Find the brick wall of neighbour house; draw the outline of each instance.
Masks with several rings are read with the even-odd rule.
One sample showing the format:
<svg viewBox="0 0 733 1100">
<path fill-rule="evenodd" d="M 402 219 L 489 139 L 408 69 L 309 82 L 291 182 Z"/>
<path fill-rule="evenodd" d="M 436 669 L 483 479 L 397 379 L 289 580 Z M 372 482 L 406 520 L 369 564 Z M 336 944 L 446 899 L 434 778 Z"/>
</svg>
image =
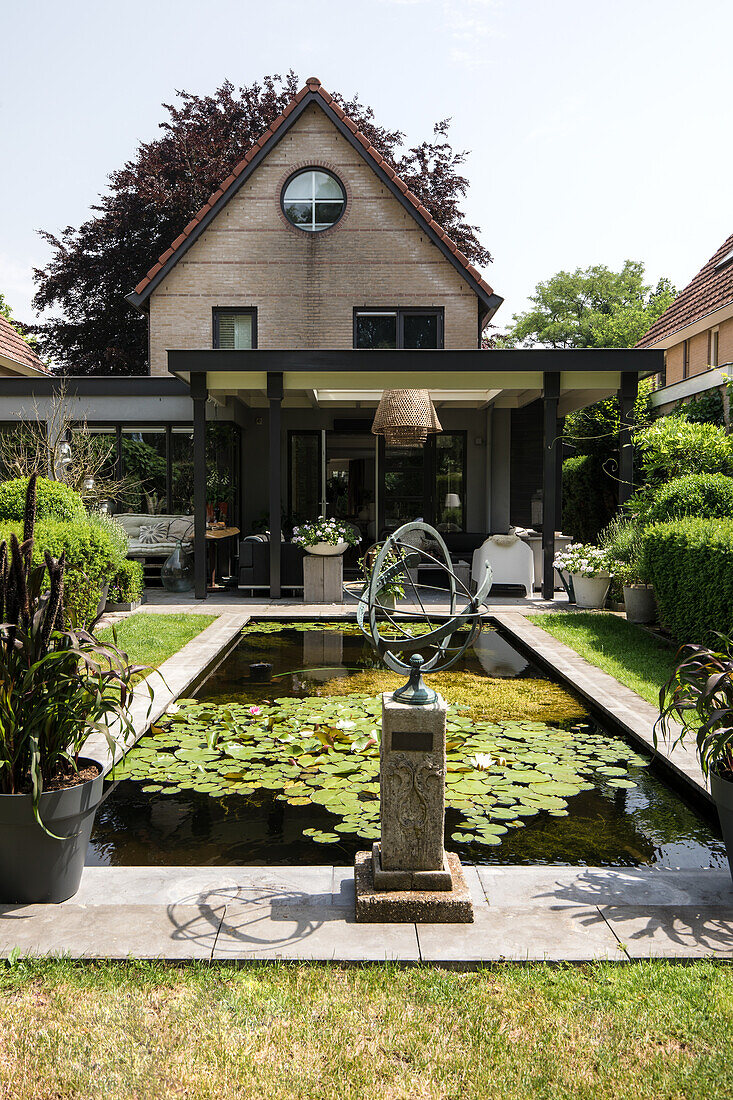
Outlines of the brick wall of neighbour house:
<svg viewBox="0 0 733 1100">
<path fill-rule="evenodd" d="M 155 375 L 167 374 L 166 350 L 170 348 L 211 348 L 213 306 L 255 306 L 258 311 L 258 347 L 265 349 L 351 348 L 353 344 L 353 306 L 444 306 L 446 349 L 477 348 L 478 303 L 469 286 L 316 105 L 308 109 L 245 183 L 153 293 L 150 300 L 150 370 Z M 339 224 L 332 229 L 313 235 L 291 227 L 280 210 L 280 196 L 285 179 L 299 166 L 325 165 L 337 174 L 347 189 L 347 209 Z"/>
<path fill-rule="evenodd" d="M 689 342 L 689 362 L 687 378 L 706 372 L 709 364 L 709 329 L 692 336 Z M 684 343 L 680 341 L 666 351 L 666 384 L 671 385 L 684 379 Z M 733 318 L 729 318 L 717 325 L 719 332 L 718 366 L 733 362 Z"/>
</svg>

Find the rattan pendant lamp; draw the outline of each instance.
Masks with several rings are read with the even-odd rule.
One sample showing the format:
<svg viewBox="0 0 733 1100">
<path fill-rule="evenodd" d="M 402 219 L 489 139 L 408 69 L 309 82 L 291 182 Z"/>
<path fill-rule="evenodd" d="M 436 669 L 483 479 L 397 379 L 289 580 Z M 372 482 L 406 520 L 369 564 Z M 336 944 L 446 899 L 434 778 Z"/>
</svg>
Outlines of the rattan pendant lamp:
<svg viewBox="0 0 733 1100">
<path fill-rule="evenodd" d="M 375 415 L 371 430 L 374 435 L 384 435 L 386 444 L 390 446 L 403 447 L 416 447 L 424 444 L 429 435 L 443 431 L 428 391 L 424 390 L 389 389 L 384 391 Z"/>
</svg>

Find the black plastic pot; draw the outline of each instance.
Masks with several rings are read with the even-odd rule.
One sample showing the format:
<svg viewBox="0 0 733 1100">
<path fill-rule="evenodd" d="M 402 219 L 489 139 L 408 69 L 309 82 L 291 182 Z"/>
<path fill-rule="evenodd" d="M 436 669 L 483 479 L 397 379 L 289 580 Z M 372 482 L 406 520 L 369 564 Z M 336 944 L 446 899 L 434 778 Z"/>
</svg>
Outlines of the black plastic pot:
<svg viewBox="0 0 733 1100">
<path fill-rule="evenodd" d="M 64 790 L 42 794 L 40 800 L 40 815 L 49 830 L 61 839 L 53 839 L 38 824 L 33 814 L 31 794 L 0 794 L 0 903 L 61 902 L 74 895 L 79 887 L 96 810 L 102 798 L 103 778 L 101 771 L 97 777 Z M 81 757 L 78 764 L 82 768 L 97 762 Z"/>
<path fill-rule="evenodd" d="M 722 831 L 727 853 L 731 876 L 733 880 L 733 782 L 722 778 L 710 769 L 711 792 L 717 808 Z"/>
</svg>

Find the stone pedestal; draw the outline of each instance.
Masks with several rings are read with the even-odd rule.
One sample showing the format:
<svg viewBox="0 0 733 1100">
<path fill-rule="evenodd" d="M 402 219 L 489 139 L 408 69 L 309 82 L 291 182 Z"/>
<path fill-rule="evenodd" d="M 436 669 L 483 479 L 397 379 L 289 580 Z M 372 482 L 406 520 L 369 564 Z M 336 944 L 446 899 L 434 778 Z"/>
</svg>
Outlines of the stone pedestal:
<svg viewBox="0 0 733 1100">
<path fill-rule="evenodd" d="M 304 586 L 304 603 L 309 604 L 330 604 L 343 602 L 343 555 L 327 556 L 322 556 L 305 553 L 303 560 Z"/>
<path fill-rule="evenodd" d="M 356 854 L 356 921 L 472 922 L 473 918 L 471 901 L 457 855 L 446 853 L 444 847 L 445 790 L 446 755 L 445 748 L 447 706 L 439 695 L 434 703 L 422 706 L 403 704 L 386 692 L 383 697 L 380 755 L 381 841 L 371 851 Z"/>
</svg>

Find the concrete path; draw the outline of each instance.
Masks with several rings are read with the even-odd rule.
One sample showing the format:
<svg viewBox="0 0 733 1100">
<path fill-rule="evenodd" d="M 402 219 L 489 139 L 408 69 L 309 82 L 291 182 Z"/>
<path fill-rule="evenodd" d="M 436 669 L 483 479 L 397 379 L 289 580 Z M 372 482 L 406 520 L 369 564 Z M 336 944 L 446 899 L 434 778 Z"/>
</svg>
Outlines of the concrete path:
<svg viewBox="0 0 733 1100">
<path fill-rule="evenodd" d="M 733 887 L 727 870 L 688 871 L 554 867 L 465 867 L 475 906 L 474 925 L 355 924 L 352 868 L 328 867 L 131 867 L 86 869 L 79 894 L 61 905 L 0 906 L 0 956 L 17 949 L 21 956 L 64 955 L 77 958 L 243 961 L 288 959 L 345 962 L 421 962 L 460 966 L 503 960 L 589 961 L 599 959 L 622 961 L 653 957 L 688 958 L 733 958 Z"/>
<path fill-rule="evenodd" d="M 660 763 L 696 795 L 711 801 L 708 784 L 701 770 L 695 750 L 690 744 L 677 746 L 673 749 L 662 743 L 655 749 L 653 734 L 654 726 L 659 714 L 658 708 L 653 706 L 617 680 L 588 662 L 574 650 L 530 622 L 522 615 L 505 611 L 492 614 L 494 621 L 500 625 L 510 641 L 517 641 L 530 649 L 534 662 L 543 665 L 580 696 L 591 706 L 617 723 L 632 741 L 636 741 L 653 753 Z"/>
</svg>

